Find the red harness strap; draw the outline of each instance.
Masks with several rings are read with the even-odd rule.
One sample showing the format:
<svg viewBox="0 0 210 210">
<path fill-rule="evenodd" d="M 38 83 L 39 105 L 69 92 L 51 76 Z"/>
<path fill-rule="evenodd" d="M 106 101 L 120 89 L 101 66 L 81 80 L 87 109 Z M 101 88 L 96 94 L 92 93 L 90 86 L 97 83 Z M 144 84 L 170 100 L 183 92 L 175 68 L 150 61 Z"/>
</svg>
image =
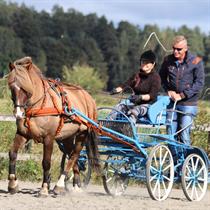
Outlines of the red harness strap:
<svg viewBox="0 0 210 210">
<path fill-rule="evenodd" d="M 48 81 L 52 83 L 58 88 L 59 91 L 58 91 L 61 96 L 62 104 L 62 109 L 60 110 L 57 104 L 57 102 L 56 97 L 52 95 L 49 91 L 47 91 L 46 85 L 46 81 L 43 81 L 43 85 L 45 94 L 41 107 L 39 108 L 28 109 L 26 112 L 26 122 L 28 126 L 28 127 L 30 131 L 30 118 L 33 117 L 46 116 L 50 116 L 56 115 L 60 116 L 60 121 L 58 127 L 56 131 L 57 136 L 60 132 L 64 124 L 64 117 L 68 117 L 69 118 L 71 116 L 67 116 L 63 108 L 67 106 L 69 110 L 71 110 L 71 106 L 69 101 L 65 94 L 64 90 L 61 84 L 60 84 L 56 81 L 52 80 Z M 133 145 L 123 140 L 112 134 L 102 130 L 101 128 L 93 125 L 76 115 L 75 115 L 71 117 L 73 118 L 71 119 L 81 124 L 83 124 L 89 128 L 90 128 L 96 131 L 99 135 L 103 135 L 108 136 L 115 140 L 116 141 L 126 145 L 132 148 L 136 153 L 140 153 L 140 151 Z M 50 96 L 53 103 L 54 107 L 45 107 L 46 101 L 46 93 L 48 92 Z"/>
<path fill-rule="evenodd" d="M 71 106 L 69 101 L 65 94 L 63 87 L 57 81 L 53 80 L 45 81 L 47 80 L 42 80 L 44 91 L 45 96 L 44 97 L 42 104 L 40 108 L 30 108 L 27 110 L 26 111 L 26 122 L 30 131 L 31 127 L 30 129 L 30 120 L 32 117 L 47 116 L 60 116 L 60 121 L 58 127 L 56 131 L 56 135 L 58 135 L 60 132 L 64 124 L 64 118 L 65 116 L 64 107 L 68 105 L 69 111 Z M 46 86 L 49 86 L 48 82 L 54 83 L 52 84 L 59 89 L 58 90 L 58 91 L 61 96 L 62 104 L 62 109 L 60 109 L 57 103 L 57 98 L 47 90 L 50 88 Z M 53 106 L 55 107 L 45 107 L 46 103 L 46 95 L 47 91 L 53 103 Z"/>
<path fill-rule="evenodd" d="M 26 117 L 32 117 L 43 116 L 54 115 L 58 115 L 63 114 L 63 110 L 58 110 L 57 108 L 53 107 L 46 107 L 42 108 L 37 108 L 31 109 L 26 112 Z"/>
</svg>

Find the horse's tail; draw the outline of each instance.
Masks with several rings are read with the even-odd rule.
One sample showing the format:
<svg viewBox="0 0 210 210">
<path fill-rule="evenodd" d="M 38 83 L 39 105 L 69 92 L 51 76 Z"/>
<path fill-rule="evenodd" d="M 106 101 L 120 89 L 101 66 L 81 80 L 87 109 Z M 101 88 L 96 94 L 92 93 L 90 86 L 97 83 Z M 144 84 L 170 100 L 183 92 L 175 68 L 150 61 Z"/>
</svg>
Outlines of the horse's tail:
<svg viewBox="0 0 210 210">
<path fill-rule="evenodd" d="M 100 164 L 99 161 L 99 157 L 98 142 L 98 138 L 96 132 L 92 129 L 88 129 L 88 136 L 87 143 L 86 145 L 88 158 L 90 162 L 91 168 L 93 168 L 97 174 L 100 174 L 101 170 Z"/>
</svg>

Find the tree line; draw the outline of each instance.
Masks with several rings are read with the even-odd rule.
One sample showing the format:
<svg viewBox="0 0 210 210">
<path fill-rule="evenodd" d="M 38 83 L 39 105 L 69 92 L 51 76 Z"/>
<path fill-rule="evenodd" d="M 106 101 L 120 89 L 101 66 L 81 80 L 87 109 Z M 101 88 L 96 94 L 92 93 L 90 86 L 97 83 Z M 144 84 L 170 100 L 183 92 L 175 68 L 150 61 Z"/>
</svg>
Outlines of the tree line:
<svg viewBox="0 0 210 210">
<path fill-rule="evenodd" d="M 34 62 L 44 73 L 47 77 L 58 78 L 63 78 L 63 69 L 65 66 L 65 75 L 68 74 L 68 69 L 72 71 L 74 66 L 80 66 L 84 65 L 89 66 L 97 72 L 97 76 L 103 81 L 104 89 L 109 90 L 127 79 L 130 75 L 138 70 L 140 54 L 147 49 L 153 49 L 158 58 L 158 66 L 160 66 L 164 56 L 167 54 L 153 37 L 144 50 L 143 47 L 149 36 L 152 32 L 156 33 L 166 49 L 170 49 L 172 40 L 175 35 L 180 34 L 187 36 L 190 48 L 190 51 L 202 57 L 205 65 L 206 79 L 206 87 L 210 82 L 210 35 L 201 32 L 199 26 L 191 29 L 184 25 L 177 29 L 169 28 L 161 29 L 156 25 L 145 25 L 144 27 L 133 25 L 126 21 L 122 21 L 116 26 L 111 22 L 107 20 L 105 16 L 98 17 L 95 13 L 85 15 L 73 9 L 69 9 L 66 11 L 61 7 L 56 4 L 50 13 L 43 11 L 39 12 L 32 8 L 28 7 L 23 4 L 19 6 L 15 3 L 8 3 L 3 0 L 0 0 L 0 76 L 2 77 L 8 73 L 8 63 L 24 56 L 31 56 Z"/>
</svg>

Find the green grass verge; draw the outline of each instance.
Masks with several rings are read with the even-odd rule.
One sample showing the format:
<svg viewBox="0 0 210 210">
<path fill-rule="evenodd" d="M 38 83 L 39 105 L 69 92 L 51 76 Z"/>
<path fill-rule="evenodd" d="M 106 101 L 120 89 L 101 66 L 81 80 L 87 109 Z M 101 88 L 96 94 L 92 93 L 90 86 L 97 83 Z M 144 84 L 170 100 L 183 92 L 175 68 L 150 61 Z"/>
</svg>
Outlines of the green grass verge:
<svg viewBox="0 0 210 210">
<path fill-rule="evenodd" d="M 41 160 L 39 161 L 34 160 L 30 159 L 30 160 L 21 161 L 17 161 L 17 173 L 18 177 L 22 180 L 39 181 L 42 179 L 42 167 Z M 16 126 L 15 122 L 0 122 L 0 152 L 5 152 L 7 153 L 12 142 L 16 131 Z M 199 106 L 199 113 L 196 118 L 195 123 L 199 125 L 203 125 L 210 122 L 210 110 L 209 101 L 200 101 Z M 105 106 L 112 107 L 118 103 L 122 97 L 120 95 L 116 96 L 111 96 L 105 93 L 101 94 L 94 95 L 94 99 L 95 99 L 98 107 Z M 207 141 L 209 133 L 197 130 L 193 130 L 192 135 L 192 139 L 193 145 L 200 147 L 207 151 L 208 143 Z M 51 172 L 52 176 L 52 181 L 56 181 L 59 175 L 60 151 L 59 152 L 56 144 L 53 154 L 52 168 Z M 0 99 L 0 114 L 12 114 L 13 108 L 12 103 L 10 99 Z M 8 175 L 8 158 L 0 158 L 0 179 L 6 179 Z M 30 149 L 30 154 L 42 154 L 42 145 L 38 145 L 33 143 Z M 97 176 L 93 176 L 96 183 L 101 183 L 101 179 Z M 20 153 L 25 151 L 24 150 L 20 150 Z"/>
</svg>

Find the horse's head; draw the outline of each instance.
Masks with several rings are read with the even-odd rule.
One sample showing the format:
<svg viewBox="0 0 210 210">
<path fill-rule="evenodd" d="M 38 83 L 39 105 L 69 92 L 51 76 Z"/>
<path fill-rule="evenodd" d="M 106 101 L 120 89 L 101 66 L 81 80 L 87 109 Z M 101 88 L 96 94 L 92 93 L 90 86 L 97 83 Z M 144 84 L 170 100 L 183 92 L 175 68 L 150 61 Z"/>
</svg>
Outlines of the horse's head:
<svg viewBox="0 0 210 210">
<path fill-rule="evenodd" d="M 8 80 L 8 84 L 11 91 L 11 96 L 13 101 L 14 107 L 14 114 L 17 119 L 20 119 L 25 117 L 25 110 L 27 107 L 30 99 L 33 94 L 32 82 L 30 76 L 29 71 L 31 67 L 32 63 L 32 61 L 30 57 L 26 57 L 26 58 L 21 59 L 9 64 L 10 74 L 9 72 Z"/>
</svg>

